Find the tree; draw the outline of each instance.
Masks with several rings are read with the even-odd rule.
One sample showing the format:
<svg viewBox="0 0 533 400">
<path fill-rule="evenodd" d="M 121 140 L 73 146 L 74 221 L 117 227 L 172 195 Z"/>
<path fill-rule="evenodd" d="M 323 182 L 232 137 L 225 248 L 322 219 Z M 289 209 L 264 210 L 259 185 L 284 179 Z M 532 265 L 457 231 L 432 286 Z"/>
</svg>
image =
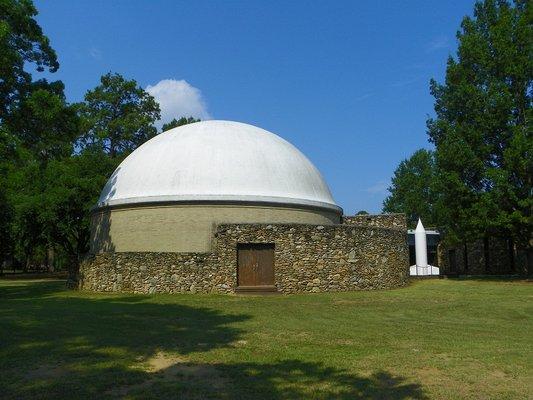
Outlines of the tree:
<svg viewBox="0 0 533 400">
<path fill-rule="evenodd" d="M 117 165 L 117 160 L 113 159 L 98 149 L 91 149 L 70 157 L 48 163 L 44 176 L 44 184 L 46 188 L 41 199 L 41 206 L 38 216 L 48 243 L 52 243 L 64 253 L 68 261 L 70 279 L 76 282 L 79 264 L 83 256 L 89 249 L 91 208 L 95 205 L 101 190 L 110 175 Z"/>
<path fill-rule="evenodd" d="M 162 125 L 162 132 L 181 126 L 197 122 L 200 122 L 200 119 L 195 119 L 194 117 L 190 117 L 186 118 L 187 117 L 182 117 L 178 119 L 175 118 L 171 121 Z"/>
<path fill-rule="evenodd" d="M 369 213 L 365 210 L 361 210 L 357 212 L 356 215 L 369 215 Z"/>
<path fill-rule="evenodd" d="M 42 237 L 39 224 L 36 217 L 38 208 L 43 169 L 49 159 L 70 153 L 72 146 L 70 139 L 75 136 L 75 129 L 67 128 L 67 120 L 75 120 L 75 113 L 66 106 L 61 82 L 48 83 L 45 79 L 33 83 L 32 76 L 25 68 L 32 68 L 39 72 L 55 72 L 59 66 L 56 55 L 34 17 L 38 13 L 30 0 L 1 0 L 0 5 L 0 166 L 0 236 L 2 256 L 12 254 L 16 248 L 27 250 L 40 244 Z M 25 259 L 29 259 L 34 251 L 25 252 L 21 251 Z"/>
<path fill-rule="evenodd" d="M 0 254 L 4 255 L 10 255 L 12 246 L 12 237 L 10 229 L 12 220 L 12 208 L 7 196 L 8 172 L 11 166 L 10 160 L 14 159 L 16 150 L 14 137 L 9 133 L 4 125 L 0 124 Z M 0 258 L 0 272 L 1 274 L 3 260 L 4 259 Z"/>
<path fill-rule="evenodd" d="M 80 120 L 75 106 L 67 104 L 65 96 L 63 83 L 59 81 L 49 83 L 45 80 L 39 80 L 28 85 L 29 89 L 24 98 L 20 99 L 18 106 L 5 118 L 5 123 L 19 140 L 19 145 L 28 150 L 43 163 L 55 158 L 70 156 L 73 150 L 73 142 L 80 134 Z"/>
<path fill-rule="evenodd" d="M 0 0 L 0 251 L 4 254 L 13 254 L 27 266 L 42 262 L 51 248 L 67 260 L 71 278 L 76 277 L 79 260 L 88 249 L 90 213 L 107 178 L 124 156 L 157 133 L 153 123 L 160 118 L 159 107 L 155 100 L 133 81 L 111 73 L 104 75 L 99 86 L 87 93 L 82 104 L 71 105 L 66 102 L 62 81 L 50 82 L 43 79 L 34 81 L 24 67 L 33 68 L 38 71 L 55 72 L 59 66 L 55 53 L 33 17 L 38 13 L 30 0 Z M 193 121 L 179 119 L 180 124 Z"/>
<path fill-rule="evenodd" d="M 11 164 L 7 172 L 6 189 L 8 203 L 12 210 L 12 218 L 10 226 L 10 235 L 12 235 L 14 247 L 13 251 L 17 259 L 24 262 L 24 268 L 27 269 L 32 263 L 37 253 L 47 245 L 46 240 L 43 234 L 43 227 L 39 220 L 39 213 L 42 209 L 42 196 L 45 189 L 43 179 L 43 165 L 28 151 L 23 148 L 19 148 L 16 161 Z"/>
<path fill-rule="evenodd" d="M 420 149 L 413 154 L 410 158 L 401 162 L 395 171 L 393 176 L 391 185 L 388 189 L 390 194 L 383 203 L 383 211 L 393 213 L 404 213 L 407 215 L 409 226 L 415 226 L 418 218 L 422 219 L 427 226 L 435 223 L 433 204 L 436 199 L 436 194 L 433 188 L 433 182 L 435 178 L 435 169 L 434 156 L 432 152 L 424 149 Z"/>
<path fill-rule="evenodd" d="M 85 121 L 84 132 L 78 143 L 79 147 L 83 148 L 95 146 L 100 148 L 114 158 L 128 153 L 157 134 L 157 130 L 153 125 L 160 117 L 160 107 L 153 97 L 136 84 L 136 80 L 127 80 L 119 74 L 109 73 L 101 77 L 101 84 L 94 89 L 86 93 L 84 103 L 79 105 L 81 115 Z"/>
<path fill-rule="evenodd" d="M 47 210 L 43 200 L 50 187 L 47 183 L 45 177 L 49 163 L 55 161 L 70 157 L 73 151 L 73 140 L 79 135 L 79 119 L 74 107 L 66 103 L 62 82 L 49 83 L 43 80 L 29 84 L 31 90 L 26 92 L 26 97 L 20 99 L 16 107 L 12 108 L 3 123 L 4 128 L 17 133 L 13 135 L 12 146 L 15 150 L 5 169 L 5 198 L 11 212 L 8 229 L 14 243 L 14 252 L 18 259 L 24 261 L 25 269 L 35 262 L 43 264 L 42 259 L 46 257 L 47 251 L 55 246 L 46 232 L 46 224 L 41 215 Z"/>
<path fill-rule="evenodd" d="M 448 58 L 445 83 L 439 84 L 433 79 L 430 84 L 431 93 L 435 98 L 435 117 L 427 121 L 429 138 L 436 145 L 437 189 L 441 194 L 436 205 L 439 223 L 445 228 L 448 237 L 457 240 L 468 240 L 488 235 L 500 235 L 509 237 L 531 254 L 530 242 L 531 228 L 533 151 L 531 122 L 533 55 L 532 1 L 516 0 L 512 4 L 507 1 L 486 0 L 475 4 L 473 17 L 465 17 L 457 34 L 459 44 L 456 58 Z"/>
<path fill-rule="evenodd" d="M 30 0 L 1 0 L 0 6 L 0 121 L 2 121 L 24 96 L 32 79 L 31 74 L 23 68 L 29 64 L 33 66 L 40 72 L 46 69 L 50 72 L 55 72 L 59 66 L 55 52 L 51 47 L 47 38 L 33 17 L 37 15 L 37 11 Z"/>
</svg>

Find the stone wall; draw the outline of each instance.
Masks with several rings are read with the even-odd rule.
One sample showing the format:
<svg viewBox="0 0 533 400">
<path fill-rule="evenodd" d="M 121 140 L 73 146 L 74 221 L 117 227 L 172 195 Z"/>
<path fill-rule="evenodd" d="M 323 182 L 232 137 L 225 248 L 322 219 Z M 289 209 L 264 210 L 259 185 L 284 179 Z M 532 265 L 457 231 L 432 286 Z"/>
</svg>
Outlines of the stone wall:
<svg viewBox="0 0 533 400">
<path fill-rule="evenodd" d="M 369 289 L 383 289 L 397 287 L 406 284 L 408 276 L 408 250 L 405 231 L 401 230 L 349 225 L 320 226 L 314 225 L 267 225 L 243 224 L 239 225 L 220 225 L 216 235 L 216 247 L 221 265 L 230 266 L 230 271 L 237 271 L 237 243 L 275 243 L 275 282 L 278 291 L 287 293 L 341 291 Z"/>
<path fill-rule="evenodd" d="M 234 281 L 232 274 L 228 267 L 218 263 L 218 259 L 215 253 L 180 253 L 158 252 L 116 252 L 111 253 L 100 253 L 93 255 L 84 261 L 80 267 L 80 288 L 84 290 L 103 292 L 117 291 L 121 292 L 150 293 L 217 292 L 222 293 L 233 291 Z"/>
<path fill-rule="evenodd" d="M 379 214 L 377 215 L 363 215 L 347 216 L 343 216 L 343 224 L 354 225 L 358 225 L 378 227 L 385 228 L 393 228 L 402 229 L 407 232 L 407 222 L 405 214 Z"/>
<path fill-rule="evenodd" d="M 214 234 L 213 253 L 160 253 L 148 252 L 96 254 L 84 262 L 80 270 L 80 287 L 87 290 L 102 291 L 122 291 L 142 293 L 167 292 L 213 292 L 224 293 L 233 292 L 237 284 L 237 243 L 275 243 L 275 264 L 274 271 L 276 288 L 282 293 L 341 291 L 390 288 L 406 285 L 408 278 L 408 250 L 405 229 L 383 228 L 350 224 L 341 225 L 263 224 L 233 224 L 219 225 Z"/>
</svg>

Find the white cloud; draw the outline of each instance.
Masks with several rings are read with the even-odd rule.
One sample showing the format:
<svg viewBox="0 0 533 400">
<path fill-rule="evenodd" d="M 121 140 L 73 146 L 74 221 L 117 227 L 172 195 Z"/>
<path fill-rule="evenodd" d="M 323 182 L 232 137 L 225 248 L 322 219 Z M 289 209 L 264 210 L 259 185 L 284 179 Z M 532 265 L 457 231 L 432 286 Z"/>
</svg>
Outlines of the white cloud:
<svg viewBox="0 0 533 400">
<path fill-rule="evenodd" d="M 93 46 L 89 49 L 89 53 L 90 57 L 96 60 L 101 60 L 102 58 L 102 53 L 100 49 L 94 46 Z"/>
<path fill-rule="evenodd" d="M 442 35 L 437 37 L 436 37 L 431 41 L 427 44 L 426 50 L 429 54 L 430 53 L 443 49 L 451 47 L 450 46 L 449 40 L 447 36 Z"/>
<path fill-rule="evenodd" d="M 156 99 L 160 106 L 161 110 L 161 120 L 156 124 L 159 128 L 165 123 L 170 121 L 174 118 L 178 119 L 181 117 L 194 117 L 204 120 L 212 118 L 207 110 L 207 106 L 199 89 L 194 87 L 184 80 L 164 79 L 152 86 L 148 85 L 145 90 Z"/>
<path fill-rule="evenodd" d="M 384 181 L 380 181 L 368 188 L 364 189 L 364 191 L 368 193 L 377 195 L 378 194 L 382 195 L 387 193 L 387 191 L 389 184 Z"/>
<path fill-rule="evenodd" d="M 419 80 L 421 78 L 411 78 L 413 79 L 401 80 L 397 81 L 391 84 L 392 87 L 399 87 L 399 88 L 407 86 L 412 84 Z"/>
<path fill-rule="evenodd" d="M 370 93 L 363 94 L 354 98 L 353 97 L 353 101 L 357 102 L 365 100 L 373 96 L 373 94 L 372 92 L 368 92 Z"/>
</svg>

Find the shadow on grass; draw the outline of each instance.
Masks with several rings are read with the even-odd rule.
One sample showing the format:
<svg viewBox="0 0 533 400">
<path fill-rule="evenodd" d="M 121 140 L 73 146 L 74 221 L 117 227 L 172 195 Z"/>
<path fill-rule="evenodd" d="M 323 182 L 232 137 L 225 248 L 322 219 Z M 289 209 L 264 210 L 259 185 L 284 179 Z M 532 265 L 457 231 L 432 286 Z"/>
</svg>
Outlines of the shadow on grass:
<svg viewBox="0 0 533 400">
<path fill-rule="evenodd" d="M 490 282 L 519 282 L 521 281 L 526 282 L 531 282 L 533 279 L 533 277 L 530 277 L 518 275 L 460 275 L 456 276 L 449 276 L 448 279 L 460 281 L 467 281 Z"/>
<path fill-rule="evenodd" d="M 201 364 L 178 363 L 147 378 L 141 385 L 117 388 L 114 393 L 133 399 L 144 399 L 154 395 L 158 398 L 173 398 L 177 386 L 181 388 L 180 398 L 195 399 L 213 398 L 230 399 L 278 400 L 301 399 L 334 399 L 338 400 L 381 399 L 395 400 L 406 399 L 427 399 L 420 385 L 406 382 L 404 378 L 395 376 L 383 371 L 375 373 L 368 377 L 357 376 L 343 369 L 328 367 L 321 363 L 292 360 L 285 360 L 273 363 Z"/>
<path fill-rule="evenodd" d="M 225 347 L 230 351 L 239 346 L 238 341 L 244 331 L 240 325 L 252 317 L 246 313 L 224 313 L 218 310 L 178 303 L 157 303 L 154 297 L 134 295 L 84 297 L 75 292 L 68 293 L 62 292 L 63 282 L 23 282 L 0 287 L 0 399 L 89 398 L 192 398 L 293 399 L 297 398 L 352 399 L 372 398 L 379 399 L 424 399 L 424 393 L 419 385 L 406 383 L 402 377 L 394 377 L 383 371 L 365 378 L 345 370 L 300 360 L 284 360 L 268 363 L 257 362 L 200 364 L 186 362 L 189 357 Z M 149 364 L 160 354 L 171 354 L 173 359 L 157 367 Z"/>
</svg>

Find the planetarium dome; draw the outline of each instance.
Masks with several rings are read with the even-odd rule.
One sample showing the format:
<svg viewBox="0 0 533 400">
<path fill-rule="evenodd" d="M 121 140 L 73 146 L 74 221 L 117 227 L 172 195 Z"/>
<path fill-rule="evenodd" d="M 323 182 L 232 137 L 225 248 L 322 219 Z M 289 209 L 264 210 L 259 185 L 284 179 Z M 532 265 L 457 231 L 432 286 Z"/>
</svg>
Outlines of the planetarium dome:
<svg viewBox="0 0 533 400">
<path fill-rule="evenodd" d="M 98 202 L 98 207 L 107 206 L 163 202 L 220 201 L 243 202 L 262 202 L 284 204 L 298 204 L 325 208 L 338 211 L 339 207 L 335 203 L 328 187 L 317 168 L 294 146 L 279 136 L 257 127 L 239 122 L 211 120 L 186 125 L 172 129 L 157 136 L 143 144 L 124 160 L 110 178 L 103 190 Z"/>
<path fill-rule="evenodd" d="M 244 123 L 211 120 L 186 125 L 169 130 L 146 142 L 127 157 L 114 172 L 103 189 L 92 217 L 91 252 L 209 252 L 212 248 L 213 236 L 217 225 L 232 223 L 297 223 L 322 225 L 340 223 L 342 209 L 337 206 L 326 183 L 317 169 L 299 150 L 282 138 L 265 130 Z"/>
</svg>

